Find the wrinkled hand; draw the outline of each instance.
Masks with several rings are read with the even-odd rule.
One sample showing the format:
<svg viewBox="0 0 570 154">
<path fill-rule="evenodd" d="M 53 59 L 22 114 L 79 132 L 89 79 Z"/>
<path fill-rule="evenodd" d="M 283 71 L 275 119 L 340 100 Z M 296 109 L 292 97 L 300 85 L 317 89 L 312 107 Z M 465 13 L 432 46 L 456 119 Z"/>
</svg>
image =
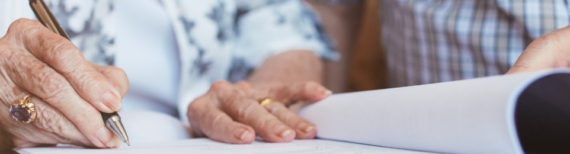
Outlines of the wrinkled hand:
<svg viewBox="0 0 570 154">
<path fill-rule="evenodd" d="M 128 82 L 125 72 L 118 68 L 107 66 L 102 66 L 86 61 L 79 49 L 66 39 L 52 32 L 36 20 L 21 19 L 12 23 L 6 35 L 0 39 L 0 70 L 2 74 L 0 78 L 0 126 L 3 131 L 0 135 L 0 143 L 10 143 L 14 145 L 0 145 L 0 148 L 25 147 L 66 143 L 103 148 L 119 146 L 120 141 L 111 131 L 104 126 L 101 116 L 100 111 L 109 113 L 120 110 L 121 100 L 128 90 Z M 28 124 L 16 121 L 10 116 L 9 105 L 15 100 L 21 99 L 28 93 L 34 94 L 31 101 L 36 105 L 38 115 L 36 120 Z"/>
<path fill-rule="evenodd" d="M 331 92 L 316 82 L 292 82 L 288 83 L 278 82 L 255 87 L 247 82 L 243 81 L 233 84 L 226 81 L 217 81 L 211 85 L 210 90 L 204 95 L 194 100 L 188 107 L 187 115 L 193 130 L 198 136 L 206 136 L 210 138 L 221 142 L 241 144 L 250 143 L 254 140 L 256 135 L 269 142 L 288 142 L 294 139 L 311 139 L 315 137 L 317 131 L 315 125 L 297 116 L 295 112 L 289 110 L 288 106 L 299 101 L 316 102 L 330 96 Z M 264 108 L 258 102 L 258 98 L 272 97 L 275 101 Z"/>
<path fill-rule="evenodd" d="M 533 41 L 525 50 L 518 59 L 513 66 L 507 73 L 508 74 L 541 70 L 546 69 L 555 68 L 570 67 L 570 27 L 568 26 L 547 34 Z"/>
</svg>

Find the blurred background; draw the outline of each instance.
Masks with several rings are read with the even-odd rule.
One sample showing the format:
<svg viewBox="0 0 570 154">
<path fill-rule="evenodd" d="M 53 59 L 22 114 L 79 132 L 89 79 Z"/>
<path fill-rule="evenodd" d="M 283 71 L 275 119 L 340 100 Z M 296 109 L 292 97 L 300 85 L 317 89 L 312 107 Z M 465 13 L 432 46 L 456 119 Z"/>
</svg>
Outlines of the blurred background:
<svg viewBox="0 0 570 154">
<path fill-rule="evenodd" d="M 307 0 L 320 17 L 325 29 L 337 44 L 337 51 L 342 55 L 340 61 L 325 61 L 325 66 L 324 85 L 336 93 L 341 92 L 347 92 L 387 88 L 386 63 L 380 41 L 381 27 L 379 11 L 378 12 L 379 4 L 378 0 L 343 0 L 333 1 Z"/>
</svg>

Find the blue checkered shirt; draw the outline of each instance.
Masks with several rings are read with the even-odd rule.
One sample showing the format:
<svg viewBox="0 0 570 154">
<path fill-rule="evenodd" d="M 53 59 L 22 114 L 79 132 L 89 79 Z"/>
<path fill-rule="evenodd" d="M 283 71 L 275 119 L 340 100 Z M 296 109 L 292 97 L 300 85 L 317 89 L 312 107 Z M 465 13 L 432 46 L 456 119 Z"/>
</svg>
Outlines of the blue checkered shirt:
<svg viewBox="0 0 570 154">
<path fill-rule="evenodd" d="M 386 52 L 390 87 L 396 87 L 432 83 L 489 76 L 504 74 L 514 63 L 527 46 L 535 39 L 543 35 L 568 25 L 570 20 L 569 11 L 569 5 L 567 0 L 382 0 L 380 6 L 382 22 L 382 43 Z"/>
</svg>

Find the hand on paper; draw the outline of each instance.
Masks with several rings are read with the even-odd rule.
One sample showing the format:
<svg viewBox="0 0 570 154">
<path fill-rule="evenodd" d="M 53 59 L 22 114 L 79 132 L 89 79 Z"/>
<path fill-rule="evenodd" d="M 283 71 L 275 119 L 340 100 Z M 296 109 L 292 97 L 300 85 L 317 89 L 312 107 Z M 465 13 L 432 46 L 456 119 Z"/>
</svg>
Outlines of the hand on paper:
<svg viewBox="0 0 570 154">
<path fill-rule="evenodd" d="M 513 66 L 507 73 L 508 74 L 541 70 L 546 69 L 555 68 L 570 67 L 570 42 L 570 27 L 568 26 L 547 34 L 533 41 L 525 50 L 518 59 Z"/>
<path fill-rule="evenodd" d="M 316 130 L 315 125 L 299 117 L 292 111 L 287 108 L 287 106 L 299 100 L 311 102 L 315 102 L 325 98 L 330 95 L 325 88 L 319 84 L 312 82 L 283 84 L 272 88 L 264 89 L 255 88 L 250 84 L 244 81 L 234 84 L 224 81 L 218 81 L 213 84 L 208 92 L 204 95 L 194 100 L 188 107 L 188 117 L 192 128 L 197 134 L 207 136 L 214 140 L 229 143 L 251 143 L 257 135 L 269 142 L 289 142 L 295 138 L 300 139 L 312 139 L 316 134 Z M 270 97 L 277 100 L 264 108 L 259 103 L 257 98 Z"/>
<path fill-rule="evenodd" d="M 315 137 L 317 131 L 315 125 L 297 116 L 295 112 L 290 110 L 288 106 L 300 101 L 307 102 L 317 102 L 331 95 L 330 91 L 318 83 L 321 71 L 320 59 L 310 51 L 290 51 L 268 58 L 261 67 L 257 69 L 248 81 L 241 81 L 235 84 L 224 81 L 218 81 L 212 84 L 209 91 L 204 95 L 196 99 L 189 105 L 187 115 L 192 128 L 197 135 L 206 136 L 214 140 L 222 142 L 243 144 L 252 142 L 256 135 L 268 142 L 288 142 L 294 139 L 311 139 Z M 276 101 L 264 107 L 259 104 L 258 99 L 266 97 L 272 98 Z"/>
<path fill-rule="evenodd" d="M 12 23 L 6 35 L 0 39 L 0 70 L 2 74 L 0 78 L 0 148 L 4 149 L 16 147 L 26 147 L 52 145 L 60 143 L 68 143 L 100 148 L 115 147 L 120 144 L 119 139 L 109 130 L 104 126 L 100 112 L 109 112 L 118 111 L 121 106 L 121 99 L 129 89 L 128 80 L 124 71 L 116 67 L 102 66 L 86 61 L 79 49 L 66 39 L 52 32 L 36 20 L 21 19 Z M 9 112 L 9 107 L 12 101 L 21 99 L 28 93 L 34 94 L 30 101 L 36 105 L 37 117 L 32 123 L 22 123 L 12 118 Z"/>
</svg>

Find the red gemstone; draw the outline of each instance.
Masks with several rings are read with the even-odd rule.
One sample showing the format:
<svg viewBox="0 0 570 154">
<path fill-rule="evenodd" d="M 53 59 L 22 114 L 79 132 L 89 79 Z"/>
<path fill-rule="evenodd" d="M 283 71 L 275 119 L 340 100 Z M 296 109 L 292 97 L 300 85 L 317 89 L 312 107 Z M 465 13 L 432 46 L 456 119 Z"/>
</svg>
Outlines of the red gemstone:
<svg viewBox="0 0 570 154">
<path fill-rule="evenodd" d="M 24 122 L 27 121 L 31 118 L 31 114 L 28 109 L 24 107 L 21 105 L 12 105 L 10 109 L 10 113 L 14 119 L 18 120 L 16 121 L 20 121 Z"/>
</svg>

